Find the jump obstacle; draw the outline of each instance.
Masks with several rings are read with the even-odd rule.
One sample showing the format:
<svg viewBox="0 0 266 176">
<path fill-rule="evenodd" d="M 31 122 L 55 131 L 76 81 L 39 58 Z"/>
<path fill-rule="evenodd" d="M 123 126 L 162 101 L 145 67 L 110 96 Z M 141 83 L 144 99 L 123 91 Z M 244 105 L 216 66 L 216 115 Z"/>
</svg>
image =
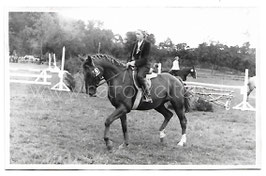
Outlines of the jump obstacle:
<svg viewBox="0 0 266 176">
<path fill-rule="evenodd" d="M 245 110 L 256 111 L 256 109 L 250 105 L 247 101 L 247 94 L 248 86 L 247 88 L 248 84 L 247 86 L 248 82 L 248 69 L 245 69 L 245 76 L 244 85 L 241 90 L 241 92 L 243 95 L 243 99 L 241 103 L 233 107 L 233 109 L 239 109 L 243 111 Z"/>
<path fill-rule="evenodd" d="M 42 69 L 44 70 L 39 69 L 21 68 L 10 68 L 10 77 L 12 77 L 12 79 L 10 79 L 10 82 L 15 83 L 34 84 L 47 85 L 51 85 L 51 81 L 50 83 L 47 79 L 52 78 L 52 75 L 48 75 L 48 72 L 58 72 L 58 69 L 60 72 L 60 69 L 56 66 L 56 62 L 55 53 L 54 56 L 54 60 L 53 67 L 51 67 L 51 57 L 49 53 L 49 64 L 48 69 Z M 28 78 L 26 79 L 14 79 L 14 77 L 24 78 Z M 27 80 L 31 78 L 37 78 L 33 81 L 34 80 Z M 16 71 L 17 73 L 13 73 Z M 18 73 L 19 71 L 21 73 Z M 28 73 L 25 73 L 26 72 Z"/>
<path fill-rule="evenodd" d="M 220 105 L 224 106 L 225 109 L 228 110 L 230 109 L 231 99 L 232 101 L 234 91 L 227 90 L 230 89 L 240 89 L 240 93 L 243 94 L 243 99 L 241 103 L 233 107 L 233 109 L 238 109 L 244 111 L 246 110 L 255 111 L 256 109 L 250 105 L 247 101 L 248 77 L 248 69 L 245 69 L 245 73 L 244 84 L 243 86 L 237 86 L 223 85 L 211 84 L 195 82 L 183 82 L 185 83 L 187 88 L 189 88 L 192 94 L 198 96 L 204 97 L 205 101 L 214 103 Z M 162 64 L 158 63 L 158 74 L 161 73 L 161 65 Z M 210 87 L 214 87 L 215 88 L 210 88 Z"/>
<path fill-rule="evenodd" d="M 205 100 L 211 102 L 224 106 L 226 110 L 229 110 L 230 108 L 231 99 L 233 98 L 233 94 L 232 96 L 233 91 L 227 90 L 223 90 L 220 88 L 233 89 L 240 89 L 240 93 L 243 94 L 243 99 L 241 103 L 233 107 L 233 109 L 238 109 L 244 111 L 246 110 L 255 111 L 256 109 L 250 105 L 247 101 L 247 93 L 248 73 L 248 69 L 245 69 L 245 75 L 244 84 L 245 85 L 241 86 L 219 85 L 215 84 L 200 83 L 194 82 L 185 82 L 186 85 L 190 85 L 187 87 L 197 87 L 202 89 L 214 91 L 215 92 L 197 92 L 192 90 L 192 94 L 193 93 L 197 95 L 201 95 L 207 97 L 209 97 Z M 220 89 L 206 88 L 209 87 L 215 87 Z M 219 100 L 226 100 L 226 102 L 223 102 Z M 217 93 L 217 91 L 221 92 L 223 93 Z M 200 86 L 205 86 L 203 87 L 198 87 Z"/>
<path fill-rule="evenodd" d="M 52 67 L 52 59 L 50 53 L 49 56 L 49 63 L 48 68 L 43 70 L 37 69 L 32 69 L 14 68 L 10 68 L 10 77 L 15 77 L 33 78 L 37 78 L 33 81 L 29 80 L 14 79 L 10 79 L 10 82 L 15 83 L 34 84 L 47 85 L 52 85 L 50 84 L 52 83 L 47 81 L 48 78 L 52 78 L 52 75 L 48 75 L 48 72 L 51 72 L 58 73 L 58 76 L 60 79 L 59 83 L 58 83 L 51 88 L 53 90 L 66 91 L 70 91 L 70 90 L 65 84 L 63 81 L 63 76 L 66 71 L 64 70 L 65 56 L 65 47 L 63 47 L 62 59 L 61 70 L 57 67 L 56 62 L 56 58 L 54 53 L 53 58 L 54 62 Z M 12 71 L 29 72 L 35 72 L 35 74 L 21 73 L 12 73 Z M 37 71 L 40 74 L 36 74 Z"/>
<path fill-rule="evenodd" d="M 51 85 L 51 82 L 48 82 L 47 79 L 53 77 L 50 75 L 48 75 L 47 70 L 33 69 L 10 68 L 11 74 L 10 72 L 10 77 L 13 77 L 13 79 L 10 79 L 10 82 L 15 83 L 35 84 L 46 85 Z M 12 73 L 12 71 L 21 71 L 34 72 L 34 74 L 16 73 Z M 31 80 L 19 79 L 14 79 L 14 77 L 35 78 L 37 78 L 33 81 Z M 36 74 L 36 72 L 38 73 L 40 74 Z"/>
<path fill-rule="evenodd" d="M 222 106 L 227 110 L 229 110 L 230 109 L 231 101 L 233 97 L 233 95 L 232 95 L 234 91 L 219 89 L 210 88 L 206 87 L 198 86 L 190 86 L 186 85 L 186 89 L 187 87 L 191 93 L 196 97 L 200 97 L 204 99 L 204 101 L 214 103 L 218 105 Z"/>
</svg>

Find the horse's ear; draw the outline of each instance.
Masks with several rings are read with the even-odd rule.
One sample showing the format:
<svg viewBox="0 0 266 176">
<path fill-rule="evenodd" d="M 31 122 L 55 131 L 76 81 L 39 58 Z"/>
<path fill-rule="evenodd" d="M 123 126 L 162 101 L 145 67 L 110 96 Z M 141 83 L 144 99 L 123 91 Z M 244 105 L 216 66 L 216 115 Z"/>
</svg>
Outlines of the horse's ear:
<svg viewBox="0 0 266 176">
<path fill-rule="evenodd" d="M 88 55 L 86 62 L 88 65 L 92 66 L 93 64 L 92 63 L 92 59 L 90 55 Z"/>
</svg>

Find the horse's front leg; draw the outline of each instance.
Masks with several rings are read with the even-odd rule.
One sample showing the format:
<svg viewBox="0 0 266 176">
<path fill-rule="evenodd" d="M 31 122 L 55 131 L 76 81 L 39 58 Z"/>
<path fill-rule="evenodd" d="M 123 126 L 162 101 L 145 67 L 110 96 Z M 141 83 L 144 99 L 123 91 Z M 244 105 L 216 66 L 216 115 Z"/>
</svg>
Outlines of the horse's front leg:
<svg viewBox="0 0 266 176">
<path fill-rule="evenodd" d="M 85 87 L 86 94 L 89 94 L 88 89 L 88 83 L 86 82 L 88 82 L 86 78 L 85 79 L 83 87 L 84 85 Z M 83 88 L 82 89 L 83 91 Z"/>
<path fill-rule="evenodd" d="M 126 107 L 123 104 L 121 105 L 106 119 L 105 123 L 104 140 L 106 144 L 108 150 L 111 150 L 112 149 L 112 145 L 110 139 L 109 140 L 110 130 L 110 126 L 113 122 L 114 121 L 117 119 L 122 117 L 122 118 L 126 115 L 127 111 Z"/>
</svg>

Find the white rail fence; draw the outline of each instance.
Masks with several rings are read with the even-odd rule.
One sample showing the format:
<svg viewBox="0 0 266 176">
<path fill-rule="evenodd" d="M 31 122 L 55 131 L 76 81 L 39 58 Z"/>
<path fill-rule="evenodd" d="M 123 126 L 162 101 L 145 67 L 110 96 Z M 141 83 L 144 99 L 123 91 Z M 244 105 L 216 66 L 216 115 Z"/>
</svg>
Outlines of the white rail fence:
<svg viewBox="0 0 266 176">
<path fill-rule="evenodd" d="M 49 78 L 52 78 L 52 75 L 48 75 L 47 70 L 33 69 L 14 68 L 10 68 L 10 82 L 15 83 L 33 84 L 50 85 L 51 85 L 51 82 L 48 81 Z M 28 80 L 32 78 L 35 78 L 35 80 Z M 14 78 L 16 77 L 17 79 Z M 20 79 L 23 78 L 25 79 Z M 14 72 L 15 70 L 15 74 Z"/>
</svg>

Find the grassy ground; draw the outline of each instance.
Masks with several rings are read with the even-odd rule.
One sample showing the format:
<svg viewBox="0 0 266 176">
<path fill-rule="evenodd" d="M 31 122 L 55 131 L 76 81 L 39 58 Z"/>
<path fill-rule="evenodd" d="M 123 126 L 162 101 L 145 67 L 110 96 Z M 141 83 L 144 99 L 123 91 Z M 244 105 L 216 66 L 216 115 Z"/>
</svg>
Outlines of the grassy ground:
<svg viewBox="0 0 266 176">
<path fill-rule="evenodd" d="M 84 94 L 52 91 L 49 86 L 27 85 L 11 83 L 10 89 L 10 164 L 17 164 L 120 164 L 127 165 L 131 164 L 136 165 L 256 165 L 256 126 L 255 112 L 251 112 L 235 110 L 226 111 L 221 107 L 215 106 L 214 112 L 200 112 L 194 111 L 186 114 L 188 119 L 187 140 L 187 146 L 178 148 L 177 143 L 181 136 L 181 130 L 178 118 L 174 116 L 167 127 L 167 136 L 164 144 L 159 143 L 159 134 L 158 130 L 164 118 L 154 110 L 146 111 L 132 111 L 128 116 L 128 125 L 130 141 L 129 148 L 118 150 L 118 146 L 123 142 L 121 126 L 119 120 L 115 121 L 111 127 L 111 138 L 113 141 L 114 149 L 111 153 L 107 151 L 103 139 L 104 122 L 106 118 L 114 109 L 106 98 L 92 98 Z M 219 81 L 225 84 L 241 85 L 244 82 L 233 80 L 222 80 L 210 77 L 209 79 L 199 77 L 196 81 L 219 84 Z M 241 95 L 236 91 L 232 106 L 241 102 Z M 255 100 L 250 98 L 250 103 L 254 106 Z"/>
</svg>

